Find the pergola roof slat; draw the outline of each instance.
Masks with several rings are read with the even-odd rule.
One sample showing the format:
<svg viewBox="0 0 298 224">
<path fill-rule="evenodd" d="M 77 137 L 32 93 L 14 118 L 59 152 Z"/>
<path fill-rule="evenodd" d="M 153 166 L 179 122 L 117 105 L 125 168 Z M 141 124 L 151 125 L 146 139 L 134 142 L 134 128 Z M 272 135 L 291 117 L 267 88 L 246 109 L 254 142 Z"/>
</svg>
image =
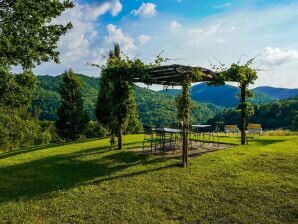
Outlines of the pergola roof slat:
<svg viewBox="0 0 298 224">
<path fill-rule="evenodd" d="M 199 79 L 197 79 L 193 77 L 190 79 L 191 82 L 210 81 L 213 79 L 215 73 L 205 68 L 199 67 L 194 67 L 175 64 L 171 65 L 169 65 L 156 67 L 148 69 L 148 77 L 147 77 L 150 83 L 154 84 L 169 85 L 173 85 L 178 86 L 182 85 L 184 81 L 198 70 L 202 73 L 199 77 Z M 140 79 L 136 79 L 136 81 L 140 81 Z"/>
</svg>

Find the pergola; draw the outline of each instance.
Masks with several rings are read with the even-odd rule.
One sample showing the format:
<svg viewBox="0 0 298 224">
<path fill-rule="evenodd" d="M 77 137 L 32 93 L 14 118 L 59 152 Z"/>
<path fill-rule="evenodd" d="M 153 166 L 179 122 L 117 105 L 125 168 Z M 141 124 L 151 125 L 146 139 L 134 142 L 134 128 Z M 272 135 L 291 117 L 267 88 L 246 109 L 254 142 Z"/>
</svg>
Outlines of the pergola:
<svg viewBox="0 0 298 224">
<path fill-rule="evenodd" d="M 221 81 L 218 73 L 213 72 L 210 70 L 200 67 L 194 67 L 175 64 L 172 65 L 160 66 L 148 69 L 147 72 L 147 79 L 148 83 L 152 84 L 156 84 L 168 86 L 182 86 L 182 99 L 184 107 L 183 114 L 183 126 L 182 135 L 183 139 L 182 154 L 182 163 L 183 167 L 186 167 L 188 162 L 188 145 L 189 121 L 189 115 L 190 109 L 189 100 L 190 102 L 189 93 L 189 88 L 191 83 L 200 82 L 209 82 L 217 84 L 221 84 Z M 140 78 L 134 78 L 133 82 L 145 82 Z"/>
</svg>

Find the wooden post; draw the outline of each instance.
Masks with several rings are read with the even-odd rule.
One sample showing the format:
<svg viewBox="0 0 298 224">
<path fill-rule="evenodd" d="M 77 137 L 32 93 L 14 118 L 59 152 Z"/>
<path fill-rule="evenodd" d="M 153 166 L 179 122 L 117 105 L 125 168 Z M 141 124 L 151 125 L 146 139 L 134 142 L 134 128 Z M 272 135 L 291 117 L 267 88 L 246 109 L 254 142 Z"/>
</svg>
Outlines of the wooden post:
<svg viewBox="0 0 298 224">
<path fill-rule="evenodd" d="M 123 148 L 123 137 L 121 124 L 118 129 L 118 150 L 122 150 Z"/>
<path fill-rule="evenodd" d="M 244 145 L 246 144 L 246 131 L 245 133 L 246 126 L 245 128 L 246 124 L 246 110 L 245 112 L 246 108 L 245 109 L 246 105 L 246 87 L 244 83 L 241 87 L 241 144 Z"/>
<path fill-rule="evenodd" d="M 183 109 L 183 138 L 182 157 L 182 165 L 183 167 L 187 167 L 188 161 L 187 162 L 188 156 L 188 141 L 189 123 L 189 108 L 190 104 L 189 93 L 189 86 L 188 77 L 187 79 L 183 84 L 182 99 L 184 108 Z"/>
</svg>

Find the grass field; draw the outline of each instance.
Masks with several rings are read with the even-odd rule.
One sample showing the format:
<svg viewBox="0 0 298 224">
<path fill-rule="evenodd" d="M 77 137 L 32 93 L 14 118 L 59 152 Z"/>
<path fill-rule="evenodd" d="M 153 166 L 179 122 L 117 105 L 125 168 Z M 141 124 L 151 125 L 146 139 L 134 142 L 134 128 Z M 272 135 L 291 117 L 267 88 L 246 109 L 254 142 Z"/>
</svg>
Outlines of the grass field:
<svg viewBox="0 0 298 224">
<path fill-rule="evenodd" d="M 298 136 L 266 136 L 250 139 L 250 145 L 246 146 L 237 145 L 228 149 L 206 154 L 189 160 L 189 167 L 184 169 L 178 166 L 178 160 L 146 155 L 125 150 L 121 151 L 108 151 L 109 139 L 96 140 L 60 145 L 29 147 L 9 152 L 0 153 L 0 223 L 7 223 L 271 223 L 298 223 Z M 143 135 L 131 135 L 125 137 L 126 149 L 141 145 Z M 240 138 L 222 137 L 222 142 L 238 143 Z"/>
</svg>

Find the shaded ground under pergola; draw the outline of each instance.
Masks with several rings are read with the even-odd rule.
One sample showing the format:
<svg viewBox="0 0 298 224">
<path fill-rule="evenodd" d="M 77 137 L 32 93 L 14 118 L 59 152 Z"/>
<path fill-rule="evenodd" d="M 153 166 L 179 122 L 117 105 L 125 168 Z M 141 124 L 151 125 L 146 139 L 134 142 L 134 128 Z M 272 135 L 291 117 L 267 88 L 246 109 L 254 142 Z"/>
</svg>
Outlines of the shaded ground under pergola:
<svg viewBox="0 0 298 224">
<path fill-rule="evenodd" d="M 189 150 L 188 151 L 188 157 L 196 157 L 209 153 L 221 150 L 227 149 L 233 146 L 234 145 L 221 143 L 220 144 L 209 142 L 193 141 Z M 158 156 L 162 156 L 168 158 L 180 159 L 181 157 L 181 151 L 183 150 L 178 149 L 172 150 L 168 150 L 164 152 L 160 150 L 154 150 L 156 149 L 151 150 L 151 147 L 141 147 L 139 148 L 135 148 L 131 149 L 131 151 L 140 152 L 147 154 L 153 154 Z"/>
<path fill-rule="evenodd" d="M 202 82 L 212 82 L 216 83 L 217 80 L 219 80 L 219 74 L 216 73 L 208 69 L 200 67 L 196 67 L 174 64 L 172 65 L 160 66 L 148 69 L 147 74 L 147 79 L 148 83 L 161 85 L 168 86 L 182 86 L 182 102 L 184 106 L 183 109 L 182 139 L 182 163 L 183 167 L 186 167 L 188 162 L 189 132 L 190 120 L 190 103 L 189 88 L 191 83 Z M 133 82 L 145 82 L 140 78 L 135 78 Z"/>
</svg>

